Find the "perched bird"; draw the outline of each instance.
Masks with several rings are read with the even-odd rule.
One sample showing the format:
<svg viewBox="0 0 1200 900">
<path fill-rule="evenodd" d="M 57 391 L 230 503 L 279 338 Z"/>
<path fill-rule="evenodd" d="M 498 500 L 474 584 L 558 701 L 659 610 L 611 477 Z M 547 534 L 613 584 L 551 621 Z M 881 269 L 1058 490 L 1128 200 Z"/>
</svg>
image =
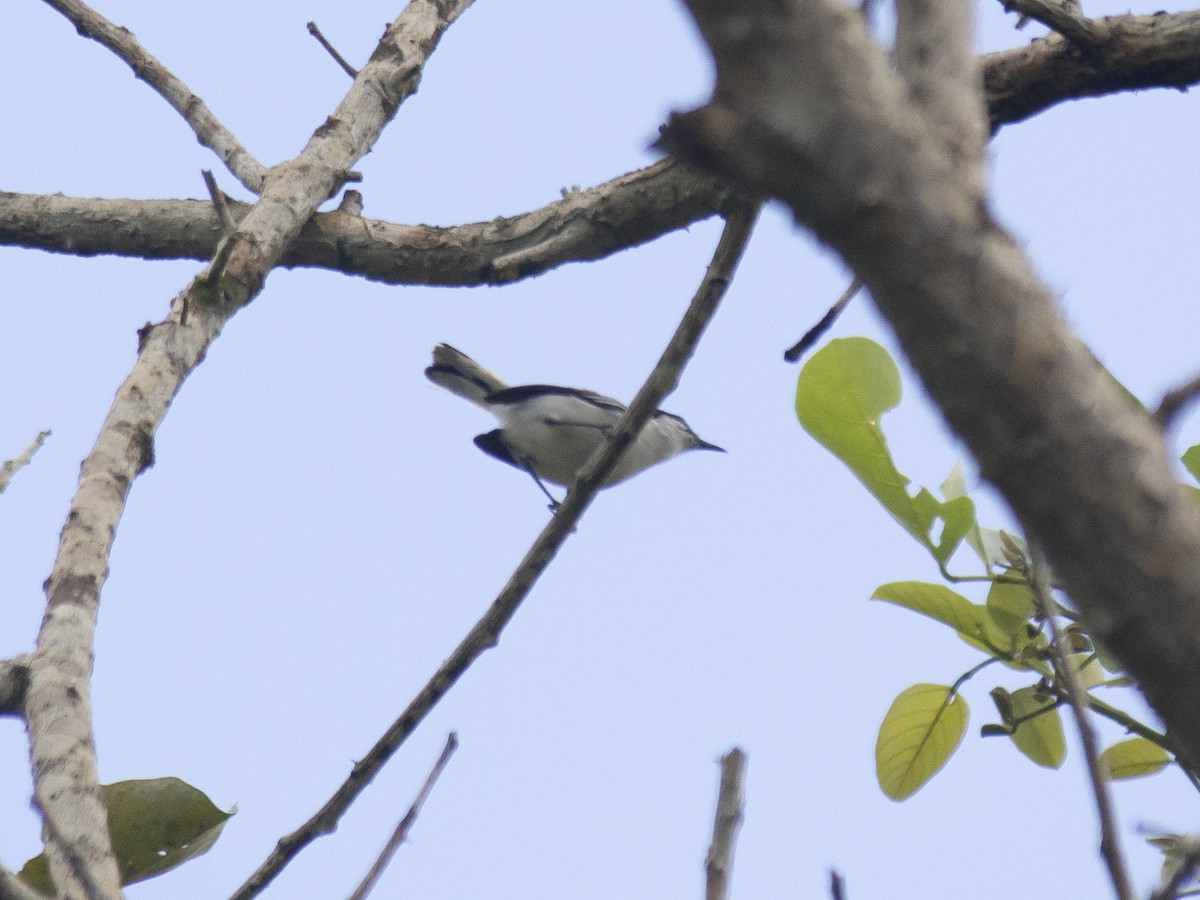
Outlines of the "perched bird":
<svg viewBox="0 0 1200 900">
<path fill-rule="evenodd" d="M 426 378 L 492 413 L 503 427 L 475 437 L 474 443 L 488 454 L 529 473 L 556 509 L 558 502 L 546 488 L 544 482 L 568 487 L 626 410 L 624 403 L 586 390 L 548 385 L 531 385 L 511 387 L 469 357 L 445 343 L 433 348 L 433 364 L 425 370 Z M 649 467 L 690 449 L 726 451 L 699 438 L 682 418 L 660 410 L 655 412 L 604 482 L 604 487 L 619 483 Z"/>
</svg>

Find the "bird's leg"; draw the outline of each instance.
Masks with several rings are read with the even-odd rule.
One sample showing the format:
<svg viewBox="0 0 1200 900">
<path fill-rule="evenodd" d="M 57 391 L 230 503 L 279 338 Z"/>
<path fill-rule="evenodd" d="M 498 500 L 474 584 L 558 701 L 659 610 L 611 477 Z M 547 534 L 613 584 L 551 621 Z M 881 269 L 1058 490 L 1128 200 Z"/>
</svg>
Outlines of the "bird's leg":
<svg viewBox="0 0 1200 900">
<path fill-rule="evenodd" d="M 553 512 L 556 513 L 560 504 L 547 489 L 542 481 L 537 475 L 529 461 L 523 459 L 520 466 L 527 471 L 540 489 L 550 501 L 549 509 Z"/>
</svg>

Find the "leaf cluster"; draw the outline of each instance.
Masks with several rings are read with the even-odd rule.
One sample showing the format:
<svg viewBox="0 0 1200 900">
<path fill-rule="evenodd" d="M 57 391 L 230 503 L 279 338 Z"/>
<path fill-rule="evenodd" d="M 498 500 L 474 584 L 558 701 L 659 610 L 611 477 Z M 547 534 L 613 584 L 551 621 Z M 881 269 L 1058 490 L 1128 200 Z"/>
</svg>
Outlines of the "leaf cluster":
<svg viewBox="0 0 1200 900">
<path fill-rule="evenodd" d="M 1099 757 L 1104 776 L 1112 780 L 1150 775 L 1174 764 L 1200 790 L 1200 774 L 1187 769 L 1176 756 L 1168 737 L 1098 695 L 1105 690 L 1124 697 L 1119 689 L 1133 687 L 1118 662 L 1098 644 L 1067 599 L 1056 590 L 1042 603 L 1033 588 L 1031 555 L 1019 536 L 980 525 L 959 464 L 940 486 L 940 498 L 923 486 L 914 492 L 892 458 L 881 423 L 882 416 L 901 402 L 900 370 L 885 349 L 864 337 L 835 339 L 807 361 L 798 378 L 795 407 L 801 426 L 849 468 L 895 520 L 931 555 L 945 583 L 978 582 L 988 585 L 985 601 L 976 603 L 946 584 L 901 580 L 880 586 L 871 597 L 918 613 L 943 625 L 983 656 L 980 662 L 949 683 L 920 683 L 901 690 L 884 716 L 876 743 L 876 776 L 884 794 L 897 801 L 910 797 L 944 767 L 961 743 L 969 722 L 969 707 L 962 688 L 977 675 L 996 665 L 1026 677 L 1028 683 L 1012 691 L 998 684 L 988 691 L 998 719 L 980 727 L 982 737 L 1003 737 L 1035 764 L 1056 770 L 1067 756 L 1060 709 L 1070 701 L 1061 666 L 1068 665 L 1077 672 L 1089 709 L 1133 735 L 1109 745 Z M 981 567 L 977 574 L 954 575 L 947 565 L 965 545 Z M 1200 445 L 1183 454 L 1184 467 L 1200 481 Z M 1067 620 L 1056 648 L 1046 620 L 1048 614 Z"/>
</svg>

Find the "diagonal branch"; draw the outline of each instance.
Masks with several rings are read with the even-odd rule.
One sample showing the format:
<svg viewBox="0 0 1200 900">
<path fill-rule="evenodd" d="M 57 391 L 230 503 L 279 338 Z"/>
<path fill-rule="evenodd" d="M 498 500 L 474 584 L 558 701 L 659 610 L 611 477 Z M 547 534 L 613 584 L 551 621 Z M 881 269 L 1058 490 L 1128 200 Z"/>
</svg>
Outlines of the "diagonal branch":
<svg viewBox="0 0 1200 900">
<path fill-rule="evenodd" d="M 233 896 L 232 900 L 249 900 L 261 893 L 289 862 L 317 837 L 334 832 L 342 815 L 435 706 L 482 653 L 498 644 L 500 635 L 577 524 L 626 447 L 676 385 L 682 368 L 695 350 L 726 289 L 751 233 L 758 209 L 742 206 L 731 212 L 705 277 L 659 362 L 613 430 L 609 440 L 597 451 L 489 608 L 407 706 L 319 811 L 297 830 L 281 839 L 270 855 Z"/>
<path fill-rule="evenodd" d="M 60 539 L 58 553 L 46 585 L 47 607 L 30 667 L 25 707 L 35 781 L 35 802 L 41 811 L 51 875 L 60 897 L 104 900 L 120 896 L 119 878 L 107 831 L 105 808 L 99 794 L 89 700 L 89 684 L 97 609 L 113 539 L 134 479 L 153 462 L 153 438 L 177 392 L 229 319 L 258 294 L 268 273 L 318 205 L 343 183 L 352 164 L 369 150 L 402 101 L 416 91 L 424 63 L 447 27 L 469 6 L 470 0 L 412 0 L 386 31 L 380 45 L 332 117 L 320 126 L 298 158 L 271 169 L 263 182 L 259 201 L 228 239 L 234 244 L 218 284 L 209 286 L 201 275 L 182 291 L 166 321 L 141 329 L 137 362 L 115 398 L 95 444 L 81 466 L 80 479 Z M 191 310 L 186 327 L 178 318 L 185 307 Z"/>
<path fill-rule="evenodd" d="M 457 734 L 452 732 L 448 737 L 443 750 L 411 805 L 408 811 L 400 821 L 383 849 L 360 884 L 350 896 L 349 900 L 363 900 L 371 892 L 402 842 L 406 839 L 434 785 L 447 765 L 458 744 Z"/>
<path fill-rule="evenodd" d="M 141 45 L 130 30 L 114 25 L 79 0 L 45 0 L 48 4 L 74 24 L 79 34 L 97 41 L 129 65 L 136 77 L 144 81 L 181 115 L 194 132 L 200 144 L 212 150 L 240 182 L 252 192 L 258 193 L 267 171 L 224 125 L 218 121 L 202 100 Z"/>
</svg>

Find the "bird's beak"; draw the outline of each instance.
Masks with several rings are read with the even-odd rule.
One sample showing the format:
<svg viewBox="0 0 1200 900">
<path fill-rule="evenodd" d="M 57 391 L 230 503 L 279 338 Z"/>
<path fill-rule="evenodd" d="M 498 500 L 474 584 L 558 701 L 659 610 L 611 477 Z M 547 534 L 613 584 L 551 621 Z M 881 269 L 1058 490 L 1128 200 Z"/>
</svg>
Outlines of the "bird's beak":
<svg viewBox="0 0 1200 900">
<path fill-rule="evenodd" d="M 724 453 L 727 452 L 724 448 L 708 442 L 699 439 L 695 449 L 710 450 Z"/>
</svg>

